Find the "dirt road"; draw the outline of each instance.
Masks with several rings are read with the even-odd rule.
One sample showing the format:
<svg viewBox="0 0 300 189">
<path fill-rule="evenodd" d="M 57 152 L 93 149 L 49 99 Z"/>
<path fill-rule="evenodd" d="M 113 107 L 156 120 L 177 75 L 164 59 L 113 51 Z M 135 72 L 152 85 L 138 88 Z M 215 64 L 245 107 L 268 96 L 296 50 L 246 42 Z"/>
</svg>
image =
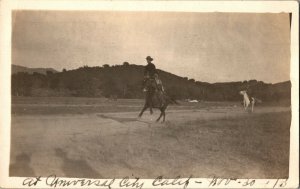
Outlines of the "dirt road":
<svg viewBox="0 0 300 189">
<path fill-rule="evenodd" d="M 288 176 L 288 167 L 290 110 L 286 107 L 261 107 L 256 109 L 254 113 L 246 113 L 241 107 L 231 106 L 217 106 L 195 109 L 172 109 L 167 112 L 166 123 L 154 123 L 159 114 L 157 110 L 153 116 L 146 112 L 142 118 L 137 118 L 138 112 L 134 111 L 130 112 L 71 114 L 49 115 L 12 115 L 11 156 L 10 176 L 33 176 L 38 175 L 47 176 L 54 173 L 59 176 L 97 178 L 121 178 L 125 176 L 136 176 L 144 178 L 154 178 L 160 175 L 167 177 L 183 176 L 208 177 L 214 175 L 222 177 L 255 178 L 282 178 Z"/>
</svg>

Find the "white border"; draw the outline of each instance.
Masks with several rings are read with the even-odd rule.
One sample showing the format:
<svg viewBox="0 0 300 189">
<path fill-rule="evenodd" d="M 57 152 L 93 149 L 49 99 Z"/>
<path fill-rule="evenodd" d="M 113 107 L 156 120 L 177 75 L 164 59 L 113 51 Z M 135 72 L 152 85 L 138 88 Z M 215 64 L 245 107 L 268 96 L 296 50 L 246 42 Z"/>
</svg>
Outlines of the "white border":
<svg viewBox="0 0 300 189">
<path fill-rule="evenodd" d="M 0 187 L 11 188 L 23 188 L 22 183 L 25 178 L 13 177 L 8 177 L 8 172 L 10 156 L 10 131 L 11 103 L 10 90 L 11 68 L 10 64 L 11 60 L 11 27 L 12 22 L 11 15 L 12 10 L 87 10 L 120 11 L 154 11 L 199 12 L 237 12 L 258 13 L 267 12 L 271 13 L 290 12 L 293 14 L 292 20 L 291 43 L 291 67 L 290 76 L 292 84 L 292 123 L 290 131 L 290 157 L 289 178 L 285 188 L 297 188 L 299 184 L 299 91 L 299 14 L 297 1 L 183 1 L 96 1 L 72 0 L 52 1 L 38 0 L 40 1 L 30 0 L 2 0 L 0 3 L 0 87 L 0 146 L 1 161 L 0 168 Z M 256 183 L 252 187 L 248 186 L 246 188 L 273 188 L 276 179 L 268 179 L 270 184 L 266 185 L 267 180 L 261 179 L 256 179 Z M 227 185 L 222 184 L 213 188 L 241 188 L 242 186 L 234 181 Z M 198 185 L 194 185 L 190 184 L 188 188 L 207 188 L 208 184 Z M 153 188 L 149 179 L 142 179 L 146 182 L 143 188 Z M 196 179 L 200 180 L 204 183 L 208 182 L 208 178 Z M 35 186 L 38 188 L 44 188 L 48 186 L 44 185 Z M 241 182 L 245 182 L 248 179 L 241 179 Z M 175 188 L 177 187 L 166 186 L 166 188 Z M 113 185 L 114 188 L 118 188 L 118 185 Z M 159 189 L 164 187 L 155 187 Z M 280 180 L 277 183 L 284 181 Z M 73 186 L 68 188 L 75 188 Z"/>
</svg>

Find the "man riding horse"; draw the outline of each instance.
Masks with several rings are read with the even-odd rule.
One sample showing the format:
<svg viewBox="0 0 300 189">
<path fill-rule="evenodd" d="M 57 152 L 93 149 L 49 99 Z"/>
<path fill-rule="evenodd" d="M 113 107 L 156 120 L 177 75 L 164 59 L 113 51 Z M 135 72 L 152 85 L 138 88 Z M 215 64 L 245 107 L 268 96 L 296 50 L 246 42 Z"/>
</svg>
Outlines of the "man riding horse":
<svg viewBox="0 0 300 189">
<path fill-rule="evenodd" d="M 151 56 L 146 56 L 147 64 L 145 67 L 144 74 L 144 83 L 146 82 L 150 82 L 150 85 L 147 85 L 144 89 L 146 92 L 146 102 L 150 103 L 149 104 L 150 111 L 151 115 L 153 113 L 152 109 L 153 105 L 153 97 L 156 91 L 164 92 L 162 91 L 164 91 L 161 80 L 158 77 L 157 71 L 155 65 L 152 63 L 153 59 Z"/>
<path fill-rule="evenodd" d="M 152 114 L 153 113 L 152 108 L 156 108 L 160 110 L 160 114 L 156 121 L 158 122 L 162 117 L 164 123 L 166 115 L 165 111 L 169 104 L 178 104 L 175 100 L 169 97 L 164 90 L 161 80 L 159 79 L 155 65 L 151 62 L 154 60 L 150 56 L 146 56 L 147 64 L 145 67 L 143 84 L 144 92 L 146 92 L 146 98 L 144 106 L 139 115 L 139 117 L 142 117 L 144 111 L 148 108 L 150 108 L 150 113 Z"/>
</svg>

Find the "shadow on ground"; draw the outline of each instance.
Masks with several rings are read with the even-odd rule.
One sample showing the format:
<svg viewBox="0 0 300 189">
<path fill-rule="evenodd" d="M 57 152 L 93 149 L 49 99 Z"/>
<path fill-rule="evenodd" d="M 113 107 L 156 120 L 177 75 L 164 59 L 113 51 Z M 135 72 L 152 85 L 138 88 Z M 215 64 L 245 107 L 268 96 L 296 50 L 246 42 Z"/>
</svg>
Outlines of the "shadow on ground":
<svg viewBox="0 0 300 189">
<path fill-rule="evenodd" d="M 25 153 L 23 153 L 16 156 L 16 163 L 10 165 L 9 170 L 9 175 L 11 176 L 22 177 L 35 176 L 35 174 L 33 170 L 30 166 L 31 158 L 32 157 Z"/>
<path fill-rule="evenodd" d="M 74 160 L 67 157 L 67 153 L 62 150 L 63 149 L 57 148 L 55 150 L 56 156 L 62 159 L 63 161 L 62 170 L 64 173 L 66 177 L 70 177 L 89 178 L 103 178 L 103 176 L 91 168 L 86 161 L 82 160 Z"/>
<path fill-rule="evenodd" d="M 123 124 L 125 123 L 126 124 L 134 122 L 140 122 L 145 124 L 150 127 L 151 126 L 151 122 L 144 121 L 139 118 L 126 117 L 122 117 L 110 116 L 101 114 L 97 116 L 105 119 L 110 119 L 120 123 Z"/>
</svg>

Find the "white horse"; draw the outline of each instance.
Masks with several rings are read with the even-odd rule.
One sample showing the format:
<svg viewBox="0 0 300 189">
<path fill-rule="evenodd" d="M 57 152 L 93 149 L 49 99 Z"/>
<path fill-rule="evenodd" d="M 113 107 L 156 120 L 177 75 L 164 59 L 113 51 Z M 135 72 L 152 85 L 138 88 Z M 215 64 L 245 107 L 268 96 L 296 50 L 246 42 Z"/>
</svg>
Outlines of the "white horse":
<svg viewBox="0 0 300 189">
<path fill-rule="evenodd" d="M 254 110 L 255 101 L 256 101 L 254 97 L 251 97 L 251 102 L 248 95 L 246 91 L 240 91 L 240 94 L 243 95 L 243 105 L 245 110 L 247 110 L 248 107 L 251 103 L 251 112 L 255 111 Z"/>
</svg>

